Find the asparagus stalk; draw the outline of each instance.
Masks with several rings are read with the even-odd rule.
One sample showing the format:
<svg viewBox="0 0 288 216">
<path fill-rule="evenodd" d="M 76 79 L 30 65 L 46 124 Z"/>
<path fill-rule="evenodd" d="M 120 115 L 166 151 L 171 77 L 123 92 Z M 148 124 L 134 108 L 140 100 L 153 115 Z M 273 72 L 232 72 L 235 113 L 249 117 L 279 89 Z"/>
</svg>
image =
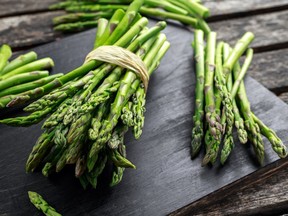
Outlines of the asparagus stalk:
<svg viewBox="0 0 288 216">
<path fill-rule="evenodd" d="M 206 120 L 209 126 L 209 130 L 216 140 L 220 140 L 221 130 L 222 128 L 220 122 L 220 118 L 215 111 L 215 107 L 214 92 L 213 87 L 214 89 L 214 84 L 213 79 L 214 81 L 215 59 L 216 35 L 216 32 L 212 32 L 208 35 L 207 42 L 206 52 L 205 73 L 205 79 L 204 83 L 205 95 L 205 104 Z"/>
<path fill-rule="evenodd" d="M 123 123 L 124 124 L 130 127 L 134 126 L 133 116 L 132 107 L 133 103 L 130 101 L 129 100 L 125 106 L 124 106 L 122 110 L 121 119 Z"/>
<path fill-rule="evenodd" d="M 42 211 L 45 215 L 50 216 L 61 216 L 61 214 L 60 214 L 44 200 L 42 196 L 35 192 L 29 191 L 28 192 L 29 198 L 32 204 L 38 209 Z"/>
<path fill-rule="evenodd" d="M 204 117 L 204 83 L 205 77 L 204 79 L 205 72 L 204 49 L 204 32 L 201 30 L 195 30 L 194 37 L 195 52 L 194 50 L 195 56 L 196 77 L 195 98 L 195 112 L 193 118 L 194 126 L 192 130 L 191 154 L 192 158 L 196 156 L 199 152 L 201 147 L 204 135 L 203 125 Z"/>
<path fill-rule="evenodd" d="M 31 51 L 31 52 L 19 56 L 8 64 L 7 64 L 1 73 L 1 74 L 5 74 L 22 66 L 31 62 L 35 61 L 37 58 L 37 54 L 35 52 Z"/>
<path fill-rule="evenodd" d="M 255 123 L 254 119 L 253 119 L 249 101 L 246 92 L 245 86 L 243 80 L 240 84 L 238 92 L 238 101 L 240 105 L 241 114 L 245 120 L 245 126 L 247 130 L 248 134 L 248 138 L 252 143 L 254 150 L 255 153 L 259 163 L 263 165 L 265 151 L 264 153 L 264 146 L 259 127 L 257 123 Z M 237 79 L 239 74 L 236 73 L 240 70 L 234 70 L 233 73 L 234 79 Z"/>
<path fill-rule="evenodd" d="M 221 119 L 222 125 L 225 124 L 223 132 L 224 133 L 223 146 L 221 153 L 220 161 L 223 165 L 224 164 L 228 158 L 234 147 L 233 132 L 233 126 L 235 121 L 234 116 L 236 114 L 232 113 L 233 107 L 233 100 L 229 94 L 232 88 L 233 83 L 233 79 L 231 75 L 228 75 L 227 85 L 228 96 L 229 106 L 224 106 L 222 118 Z M 229 45 L 225 43 L 222 48 L 223 50 L 223 63 L 229 57 L 230 51 L 230 47 Z M 221 67 L 221 76 L 224 77 L 223 73 L 222 64 Z M 228 111 L 231 107 L 232 111 Z M 228 117 L 232 114 L 232 118 Z M 223 84 L 225 84 L 225 81 L 223 81 Z M 221 50 L 218 51 L 221 52 Z M 227 127 L 226 125 L 227 122 Z"/>
<path fill-rule="evenodd" d="M 34 71 L 32 72 L 21 74 L 16 75 L 1 81 L 0 82 L 0 91 L 2 91 L 10 87 L 33 81 L 49 76 L 49 72 L 47 71 Z"/>
<path fill-rule="evenodd" d="M 250 32 L 246 32 L 242 37 L 236 44 L 229 56 L 226 60 L 223 66 L 223 70 L 224 76 L 225 76 L 227 81 L 228 77 L 235 64 L 239 59 L 243 53 L 247 50 L 247 48 L 254 38 L 254 34 Z"/>
<path fill-rule="evenodd" d="M 52 146 L 53 143 L 51 142 L 55 132 L 55 130 L 54 130 L 50 132 L 48 131 L 46 131 L 41 135 L 33 148 L 31 153 L 30 154 L 26 163 L 26 172 L 32 172 L 38 167 L 42 160 L 45 156 Z"/>
<path fill-rule="evenodd" d="M 99 46 L 104 44 L 107 39 L 112 33 L 119 24 L 123 17 L 124 17 L 125 13 L 122 9 L 117 9 L 111 18 L 103 33 L 95 40 L 95 44 L 94 48 L 100 47 Z"/>
<path fill-rule="evenodd" d="M 21 74 L 28 72 L 42 70 L 44 70 L 52 68 L 54 65 L 54 63 L 52 59 L 50 58 L 43 58 L 43 59 L 32 62 L 22 66 L 22 67 L 17 68 L 7 73 L 0 77 L 0 80 L 4 80 L 16 75 Z"/>
<path fill-rule="evenodd" d="M 134 81 L 128 94 L 129 96 L 133 94 L 136 90 L 140 92 L 135 92 L 138 94 L 137 98 L 137 102 L 132 110 L 133 111 L 134 121 L 133 133 L 135 138 L 138 139 L 140 138 L 144 124 L 144 123 L 145 101 L 146 94 L 143 88 L 144 87 L 140 85 L 140 80 L 138 79 Z M 151 66 L 148 71 L 149 74 L 152 74 L 153 71 L 157 69 L 160 63 L 160 61 L 170 47 L 170 43 L 166 41 L 165 41 L 154 59 L 154 60 Z"/>
<path fill-rule="evenodd" d="M 47 77 L 45 77 L 41 79 L 23 84 L 14 86 L 1 91 L 0 92 L 0 97 L 3 97 L 9 95 L 13 95 L 28 91 L 44 85 L 59 77 L 63 76 L 63 74 L 62 73 L 58 73 L 60 74 L 51 75 Z"/>
<path fill-rule="evenodd" d="M 53 20 L 53 24 L 56 25 L 68 23 L 78 22 L 81 21 L 87 21 L 96 20 L 100 18 L 109 18 L 112 16 L 112 12 L 100 12 L 96 13 L 78 13 L 68 14 L 56 17 Z"/>
<path fill-rule="evenodd" d="M 4 74 L 3 70 L 12 54 L 11 48 L 7 44 L 3 44 L 0 49 L 0 76 Z"/>
<path fill-rule="evenodd" d="M 249 67 L 252 61 L 253 55 L 253 49 L 249 48 L 248 50 L 247 48 L 246 56 L 245 60 L 242 66 L 241 70 L 238 74 L 238 76 L 236 80 L 234 81 L 233 88 L 231 90 L 231 96 L 233 99 L 236 95 L 238 91 L 239 86 L 245 75 L 248 70 Z"/>
<path fill-rule="evenodd" d="M 262 135 L 264 135 L 270 142 L 274 151 L 277 153 L 280 158 L 285 158 L 287 155 L 287 148 L 283 143 L 281 140 L 273 130 L 268 127 L 253 113 L 252 114 L 253 119 L 255 122 L 259 127 Z"/>
</svg>

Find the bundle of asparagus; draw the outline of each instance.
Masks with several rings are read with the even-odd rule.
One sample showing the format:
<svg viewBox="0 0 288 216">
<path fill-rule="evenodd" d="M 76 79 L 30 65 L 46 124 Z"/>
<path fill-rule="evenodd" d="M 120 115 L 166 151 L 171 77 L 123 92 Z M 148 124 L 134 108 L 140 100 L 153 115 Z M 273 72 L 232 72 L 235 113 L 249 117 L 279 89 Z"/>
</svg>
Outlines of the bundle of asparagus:
<svg viewBox="0 0 288 216">
<path fill-rule="evenodd" d="M 221 163 L 224 164 L 234 147 L 234 143 L 232 134 L 234 125 L 236 127 L 239 140 L 243 145 L 250 140 L 257 158 L 260 164 L 263 164 L 265 154 L 263 141 L 261 135 L 265 136 L 270 142 L 274 151 L 282 158 L 287 156 L 286 146 L 282 142 L 275 132 L 264 124 L 251 110 L 243 79 L 248 69 L 253 57 L 253 50 L 248 47 L 254 38 L 254 36 L 251 32 L 247 32 L 237 43 L 233 49 L 226 43 L 222 42 L 216 43 L 216 32 L 211 32 L 208 34 L 206 48 L 204 44 L 204 33 L 200 30 L 196 30 L 193 44 L 194 48 L 197 80 L 196 84 L 195 109 L 195 114 L 193 118 L 194 124 L 192 132 L 192 158 L 196 156 L 199 152 L 204 140 L 206 153 L 203 162 L 203 166 L 209 163 L 214 164 L 218 156 L 220 149 L 221 140 L 223 140 L 223 145 L 221 150 L 220 159 Z M 246 50 L 246 57 L 241 69 L 239 61 L 240 58 Z"/>
<path fill-rule="evenodd" d="M 55 64 L 51 58 L 45 58 L 37 60 L 37 54 L 32 51 L 25 54 L 19 56 L 10 62 L 8 61 L 12 55 L 11 47 L 5 44 L 0 47 L 0 109 L 5 108 L 7 104 L 9 103 L 11 98 L 15 97 L 19 94 L 23 93 L 36 88 L 42 86 L 63 75 L 64 74 L 58 74 L 50 76 L 47 70 L 52 68 Z M 2 103 L 2 101 L 6 101 L 7 103 Z"/>
<path fill-rule="evenodd" d="M 128 6 L 133 0 L 67 0 L 53 5 L 49 8 L 53 10 L 59 9 L 63 9 L 69 14 L 53 18 L 53 22 L 55 26 L 55 30 L 67 32 L 80 31 L 97 26 L 97 20 L 100 18 L 110 18 L 115 10 L 120 9 L 120 8 L 126 10 Z M 204 20 L 209 16 L 209 10 L 200 3 L 200 1 L 192 0 L 145 0 L 144 6 L 140 8 L 140 13 L 145 16 L 163 19 L 175 20 L 194 28 L 201 29 L 206 33 L 210 32 L 210 28 Z"/>
<path fill-rule="evenodd" d="M 124 169 L 136 167 L 126 157 L 124 141 L 124 135 L 130 126 L 137 140 L 141 136 L 144 121 L 145 101 L 147 85 L 132 71 L 110 63 L 104 63 L 92 58 L 81 66 L 39 89 L 33 91 L 46 95 L 27 106 L 24 110 L 32 113 L 28 116 L 0 120 L 3 124 L 18 126 L 27 126 L 41 121 L 45 116 L 50 115 L 43 125 L 44 133 L 40 136 L 27 161 L 26 172 L 32 172 L 43 165 L 42 173 L 46 176 L 53 172 L 60 172 L 66 164 L 75 164 L 75 174 L 85 188 L 89 183 L 95 188 L 97 184 L 97 178 L 102 172 L 104 168 L 109 161 L 113 163 L 113 175 L 111 185 L 116 185 L 121 181 Z M 116 10 L 109 22 L 105 18 L 99 19 L 95 45 L 96 50 L 108 45 L 120 46 L 136 54 L 145 64 L 149 77 L 158 66 L 162 58 L 170 46 L 164 34 L 160 32 L 166 27 L 166 23 L 162 21 L 152 28 L 147 28 L 148 20 L 137 13 L 144 0 L 135 0 L 128 8 L 126 14 L 122 9 Z M 30 91 L 23 99 L 27 97 L 34 97 Z M 14 104 L 23 101 L 16 98 Z M 51 91 L 55 86 L 62 86 Z"/>
</svg>

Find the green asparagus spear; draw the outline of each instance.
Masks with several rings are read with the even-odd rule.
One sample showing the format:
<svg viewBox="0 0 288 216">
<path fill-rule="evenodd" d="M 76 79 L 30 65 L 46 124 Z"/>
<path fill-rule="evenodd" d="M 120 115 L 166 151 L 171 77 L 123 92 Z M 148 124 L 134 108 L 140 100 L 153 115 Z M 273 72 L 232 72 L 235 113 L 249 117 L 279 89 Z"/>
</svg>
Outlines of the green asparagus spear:
<svg viewBox="0 0 288 216">
<path fill-rule="evenodd" d="M 37 58 L 37 54 L 35 52 L 31 51 L 31 52 L 21 55 L 15 59 L 10 62 L 11 63 L 7 64 L 1 73 L 1 74 L 5 74 L 11 71 L 16 69 L 17 68 L 21 67 L 26 64 L 30 63 L 36 60 Z"/>
<path fill-rule="evenodd" d="M 192 158 L 196 156 L 199 152 L 201 147 L 204 135 L 203 125 L 204 117 L 204 79 L 205 71 L 204 48 L 204 32 L 201 30 L 195 30 L 194 38 L 195 52 L 195 58 L 196 76 L 195 99 L 195 112 L 193 118 L 194 125 L 192 131 L 192 140 L 191 145 L 192 149 L 191 154 Z"/>
<path fill-rule="evenodd" d="M 4 74 L 6 74 L 3 71 L 4 67 L 6 66 L 8 61 L 12 54 L 11 48 L 7 44 L 3 44 L 0 49 L 0 77 Z"/>
<path fill-rule="evenodd" d="M 57 213 L 55 209 L 48 204 L 42 197 L 42 196 L 35 192 L 29 191 L 28 192 L 29 198 L 31 202 L 36 208 L 40 210 L 47 216 L 61 216 L 61 214 Z"/>
</svg>

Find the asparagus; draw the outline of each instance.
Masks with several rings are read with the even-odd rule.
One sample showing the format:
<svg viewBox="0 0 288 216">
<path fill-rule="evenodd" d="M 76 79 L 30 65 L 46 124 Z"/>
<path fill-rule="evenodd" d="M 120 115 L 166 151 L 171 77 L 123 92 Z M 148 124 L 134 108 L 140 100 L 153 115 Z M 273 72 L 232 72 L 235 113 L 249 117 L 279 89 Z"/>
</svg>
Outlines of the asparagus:
<svg viewBox="0 0 288 216">
<path fill-rule="evenodd" d="M 242 81 L 239 86 L 238 95 L 241 113 L 245 120 L 245 126 L 247 130 L 248 134 L 248 139 L 251 141 L 259 163 L 263 165 L 264 157 L 264 146 L 259 127 L 257 123 L 255 123 L 254 119 L 253 119 L 249 101 L 246 92 L 245 86 L 243 81 Z M 234 80 L 235 78 L 236 80 L 239 75 L 238 73 L 237 75 L 238 70 L 234 70 L 233 72 Z"/>
<path fill-rule="evenodd" d="M 34 71 L 32 72 L 21 74 L 16 75 L 1 81 L 0 82 L 0 91 L 1 91 L 13 86 L 25 83 L 32 81 L 33 81 L 46 77 L 50 74 L 49 73 L 48 71 Z"/>
<path fill-rule="evenodd" d="M 3 69 L 7 64 L 8 61 L 12 54 L 11 48 L 7 44 L 3 44 L 0 49 L 0 76 L 2 76 L 4 74 Z"/>
<path fill-rule="evenodd" d="M 223 143 L 223 147 L 221 151 L 221 154 L 220 161 L 223 165 L 224 164 L 228 158 L 234 147 L 233 132 L 233 126 L 235 121 L 234 116 L 235 118 L 235 114 L 232 111 L 234 107 L 233 106 L 233 100 L 230 94 L 231 88 L 232 90 L 233 80 L 232 75 L 228 75 L 228 78 L 226 88 L 228 92 L 227 96 L 229 103 L 225 106 L 224 104 L 223 114 L 221 120 L 222 124 L 225 124 L 224 138 Z M 225 61 L 229 56 L 230 52 L 230 47 L 227 43 L 222 45 L 223 53 L 223 59 L 224 63 Z M 224 77 L 223 74 L 222 64 L 221 67 L 221 76 Z M 225 84 L 225 81 L 223 81 L 223 84 Z M 221 50 L 218 51 L 221 52 Z M 227 125 L 226 123 L 227 120 Z"/>
<path fill-rule="evenodd" d="M 245 62 L 243 64 L 241 70 L 238 74 L 238 76 L 236 80 L 234 81 L 233 88 L 231 90 L 231 97 L 233 98 L 235 97 L 238 90 L 239 86 L 245 75 L 252 61 L 253 55 L 253 49 L 249 48 L 250 49 L 247 49 Z"/>
<path fill-rule="evenodd" d="M 127 94 L 132 83 L 136 78 L 135 72 L 127 71 L 122 80 L 114 102 L 112 103 L 110 112 L 108 117 L 103 121 L 99 136 L 96 142 L 92 146 L 89 155 L 87 163 L 88 163 L 88 168 L 90 171 L 92 166 L 93 167 L 95 162 L 95 158 L 100 150 L 104 147 L 103 146 L 111 136 L 111 132 L 118 122 L 118 118 L 120 117 L 123 105 L 128 101 Z M 161 47 L 166 39 L 165 35 L 160 34 L 154 44 L 152 48 L 149 52 L 144 59 L 144 63 L 147 67 L 151 66 L 151 63 L 157 52 Z"/>
<path fill-rule="evenodd" d="M 5 74 L 20 67 L 24 65 L 32 62 L 36 60 L 37 58 L 37 54 L 34 52 L 32 51 L 23 55 L 18 56 L 17 58 L 13 60 L 8 64 L 6 65 L 1 73 L 1 74 Z"/>
<path fill-rule="evenodd" d="M 28 190 L 28 195 L 31 202 L 36 208 L 42 211 L 45 215 L 50 216 L 61 216 L 61 214 L 60 214 L 44 200 L 42 196 L 35 192 L 29 191 Z"/>
<path fill-rule="evenodd" d="M 100 18 L 109 18 L 113 15 L 112 14 L 111 12 L 99 12 L 97 13 L 77 13 L 64 15 L 56 17 L 53 20 L 53 24 L 56 25 L 68 23 L 71 23 L 81 21 L 87 21 L 96 20 Z"/>
<path fill-rule="evenodd" d="M 112 33 L 118 25 L 125 14 L 125 12 L 121 9 L 117 9 L 119 10 L 116 10 L 105 29 L 99 37 L 95 40 L 95 44 L 94 48 L 96 48 L 103 44 L 104 44 L 107 39 Z"/>
<path fill-rule="evenodd" d="M 121 119 L 124 124 L 130 127 L 134 126 L 133 116 L 132 107 L 133 103 L 130 101 L 123 107 L 122 112 Z"/>
<path fill-rule="evenodd" d="M 214 90 L 213 91 L 214 86 L 213 77 L 214 79 L 215 62 L 215 58 L 216 36 L 216 32 L 212 32 L 208 34 L 206 52 L 205 73 L 205 79 L 204 83 L 205 95 L 205 104 L 206 120 L 209 126 L 209 130 L 216 140 L 220 140 L 221 130 L 222 128 L 220 122 L 220 118 L 215 111 Z"/>
<path fill-rule="evenodd" d="M 82 77 L 83 76 L 101 64 L 101 62 L 96 60 L 92 60 L 88 62 L 68 73 L 61 77 L 56 79 L 49 83 L 43 86 L 19 95 L 14 95 L 8 98 L 0 99 L 0 107 L 6 107 L 4 106 L 11 107 L 23 103 L 27 101 L 41 96 L 50 92 L 54 89 L 61 86 L 70 81 L 78 77 Z M 132 38 L 139 33 L 140 30 L 138 25 L 142 25 L 147 24 L 148 20 L 144 18 L 140 20 L 131 28 L 125 33 L 128 27 L 126 22 L 131 23 L 128 19 L 125 13 L 125 21 L 124 18 L 122 20 L 113 32 L 109 37 L 105 43 L 105 45 L 109 45 L 114 41 L 119 40 L 113 45 L 118 46 L 124 46 L 131 41 Z M 155 27 L 150 34 L 143 36 L 131 46 L 131 51 L 136 50 L 138 43 L 138 41 L 142 42 L 146 40 L 150 37 L 152 32 L 156 31 L 160 31 L 167 25 L 163 22 L 159 22 L 158 26 Z M 129 6 L 138 9 L 139 5 L 138 0 Z M 134 17 L 132 9 L 126 12 L 133 15 L 130 15 L 130 21 Z M 76 84 L 82 83 L 83 79 Z M 117 34 L 114 34 L 116 30 L 117 30 Z M 139 0 L 141 4 L 142 1 Z M 76 90 L 72 88 L 73 91 Z"/>
<path fill-rule="evenodd" d="M 281 140 L 273 130 L 268 127 L 253 113 L 252 112 L 252 116 L 254 121 L 259 127 L 262 135 L 264 135 L 270 142 L 274 151 L 277 153 L 280 158 L 285 158 L 287 155 L 287 149 L 286 147 Z"/>
<path fill-rule="evenodd" d="M 193 118 L 194 126 L 192 130 L 192 140 L 191 145 L 192 149 L 191 154 L 192 158 L 196 156 L 199 152 L 201 147 L 204 134 L 203 126 L 204 116 L 204 82 L 205 78 L 204 77 L 205 73 L 204 50 L 204 32 L 201 30 L 196 30 L 194 35 L 195 53 L 196 76 L 195 99 L 195 112 Z"/>
<path fill-rule="evenodd" d="M 22 67 L 17 68 L 7 73 L 0 77 L 0 80 L 4 80 L 13 76 L 24 73 L 34 71 L 40 70 L 44 70 L 52 68 L 54 65 L 54 63 L 52 59 L 50 58 L 43 58 L 43 59 L 32 62 L 22 66 Z"/>
<path fill-rule="evenodd" d="M 223 66 L 223 72 L 226 79 L 227 80 L 229 75 L 235 64 L 241 56 L 247 49 L 247 48 L 254 38 L 254 34 L 250 32 L 246 32 L 242 37 L 236 44 L 229 56 L 225 61 L 224 65 Z"/>
<path fill-rule="evenodd" d="M 59 77 L 63 76 L 63 74 L 62 73 L 58 73 L 60 74 L 51 75 L 47 77 L 45 77 L 41 79 L 23 84 L 14 86 L 1 91 L 0 92 L 0 97 L 6 96 L 9 95 L 13 95 L 18 94 L 22 92 L 28 91 L 44 85 Z"/>
<path fill-rule="evenodd" d="M 97 44 L 99 40 L 100 37 L 103 36 L 104 33 L 108 25 L 108 20 L 103 18 L 100 18 L 98 21 L 98 26 L 96 34 L 96 38 L 94 42 L 94 49 L 96 49 L 98 47 Z"/>
<path fill-rule="evenodd" d="M 108 147 L 111 149 L 118 149 L 118 147 L 122 145 L 123 147 L 124 143 L 124 134 L 128 131 L 128 127 L 125 125 L 121 125 L 121 124 L 117 126 L 113 132 L 113 133 L 110 140 L 108 142 Z M 125 158 L 125 155 L 121 155 L 124 156 Z"/>
<path fill-rule="evenodd" d="M 55 130 L 54 130 L 50 132 L 49 131 L 45 131 L 39 138 L 32 150 L 26 163 L 26 172 L 33 172 L 39 165 L 46 154 L 50 149 L 51 148 L 53 143 L 51 142 L 55 132 Z"/>
<path fill-rule="evenodd" d="M 27 161 L 26 172 L 32 172 L 42 164 L 42 175 L 47 176 L 53 172 L 60 172 L 66 164 L 75 164 L 75 176 L 80 179 L 81 184 L 86 187 L 90 184 L 96 188 L 98 177 L 103 171 L 108 159 L 113 163 L 114 169 L 112 185 L 118 184 L 122 178 L 124 168 L 136 168 L 126 157 L 124 142 L 124 135 L 129 128 L 118 120 L 125 105 L 139 109 L 144 110 L 145 100 L 145 92 L 140 80 L 132 71 L 123 69 L 109 63 L 101 63 L 93 60 L 92 64 L 88 62 L 83 65 L 84 69 L 91 68 L 91 72 L 85 73 L 81 70 L 75 70 L 70 74 L 59 77 L 55 82 L 59 87 L 55 90 L 50 83 L 43 86 L 39 95 L 47 94 L 24 109 L 33 113 L 28 116 L 2 120 L 6 124 L 22 126 L 32 124 L 50 114 L 48 118 L 43 125 L 45 132 L 40 136 Z M 136 53 L 139 57 L 144 59 L 149 75 L 158 67 L 159 63 L 169 46 L 165 36 L 158 33 L 167 26 L 165 22 L 159 22 L 154 28 L 141 30 L 147 25 L 147 19 L 133 14 L 133 10 L 129 10 L 133 17 L 133 21 L 127 19 L 127 14 L 123 15 L 120 9 L 113 22 L 102 19 L 102 28 L 97 32 L 96 41 L 103 37 L 107 29 L 109 30 L 106 41 L 94 43 L 95 47 L 105 44 L 109 40 L 117 46 L 122 46 L 131 51 Z M 97 92 L 101 94 L 105 92 L 109 94 L 107 99 L 87 110 L 81 110 L 83 106 L 88 104 L 93 95 Z M 93 165 L 89 156 L 94 143 L 91 138 L 101 145 L 93 156 Z M 116 42 L 110 38 L 120 25 L 126 28 L 126 32 L 119 28 Z M 113 128 L 107 130 L 105 125 L 109 119 L 112 119 Z M 19 94 L 24 97 L 34 97 L 31 91 Z M 137 103 L 131 102 L 136 92 L 139 97 Z M 12 96 L 16 99 L 19 95 L 10 95 L 7 100 L 9 105 Z M 129 23 L 123 23 L 123 19 Z M 122 21 L 117 20 L 120 16 Z"/>
</svg>

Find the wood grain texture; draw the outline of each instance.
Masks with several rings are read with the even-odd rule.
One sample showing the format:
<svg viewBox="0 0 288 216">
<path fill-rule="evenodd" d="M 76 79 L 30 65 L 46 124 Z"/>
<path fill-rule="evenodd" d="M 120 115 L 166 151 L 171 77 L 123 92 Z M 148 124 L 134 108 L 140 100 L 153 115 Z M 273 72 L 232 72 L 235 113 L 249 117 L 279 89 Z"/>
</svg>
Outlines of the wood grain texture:
<svg viewBox="0 0 288 216">
<path fill-rule="evenodd" d="M 0 17 L 6 16 L 10 15 L 9 16 L 27 13 L 42 11 L 44 10 L 48 10 L 48 7 L 52 4 L 58 2 L 60 2 L 60 0 L 43 0 L 40 2 L 35 1 L 31 0 L 1 0 L 0 9 Z"/>
<path fill-rule="evenodd" d="M 227 18 L 227 15 L 234 15 L 242 13 L 249 14 L 250 14 L 254 11 L 264 10 L 268 10 L 272 8 L 278 8 L 280 9 L 287 6 L 288 2 L 285 0 L 273 0 L 275 1 L 267 0 L 240 0 L 242 1 L 236 0 L 203 0 L 203 4 L 211 10 L 211 17 L 219 16 L 223 19 Z"/>
<path fill-rule="evenodd" d="M 257 51 L 261 48 L 278 44 L 287 43 L 288 27 L 287 23 L 288 21 L 288 10 L 285 11 L 272 13 L 259 15 L 255 16 L 236 19 L 227 20 L 219 22 L 211 23 L 210 24 L 211 29 L 217 32 L 219 40 L 223 40 L 231 44 L 235 44 L 236 42 L 245 32 L 250 31 L 255 34 L 255 39 L 252 44 L 252 47 Z"/>
<path fill-rule="evenodd" d="M 7 43 L 13 47 L 16 48 L 28 46 L 33 46 L 53 41 L 61 35 L 53 31 L 52 26 L 52 17 L 63 14 L 63 12 L 58 11 L 56 12 L 49 12 L 30 15 L 24 15 L 4 18 L 0 19 L 0 44 Z"/>
<path fill-rule="evenodd" d="M 260 53 L 254 55 L 253 60 L 250 67 L 248 72 L 246 72 L 266 87 L 277 92 L 279 88 L 280 89 L 287 88 L 288 86 L 288 49 L 282 49 L 282 50 Z"/>
<path fill-rule="evenodd" d="M 287 183 L 288 165 L 288 159 L 283 159 L 260 170 L 232 184 L 222 188 L 219 190 L 171 214 L 170 216 L 178 216 L 193 215 L 197 216 L 222 215 L 238 215 L 236 216 L 245 215 L 277 215 L 288 212 L 288 187 Z"/>
<path fill-rule="evenodd" d="M 33 215 L 37 210 L 30 205 L 26 191 L 31 190 L 41 194 L 63 215 L 157 215 L 165 215 L 191 203 L 259 169 L 248 145 L 244 146 L 236 142 L 236 147 L 226 165 L 222 167 L 218 164 L 213 168 L 207 167 L 201 168 L 201 156 L 191 162 L 190 157 L 190 149 L 195 77 L 193 69 L 192 50 L 189 45 L 192 39 L 192 34 L 178 27 L 169 26 L 165 31 L 168 39 L 171 43 L 171 47 L 159 68 L 151 78 L 147 100 L 144 133 L 140 140 L 135 141 L 130 133 L 126 138 L 128 158 L 137 166 L 137 170 L 126 170 L 121 184 L 113 188 L 108 187 L 108 169 L 104 174 L 97 190 L 91 190 L 83 191 L 79 183 L 73 176 L 73 171 L 68 167 L 63 173 L 55 175 L 48 179 L 42 176 L 40 172 L 33 174 L 25 174 L 24 169 L 25 161 L 34 143 L 41 132 L 39 124 L 29 128 L 12 128 L 0 125 L 0 149 L 0 214 L 15 215 Z M 269 126 L 275 130 L 286 144 L 288 141 L 287 133 L 288 119 L 288 106 L 253 79 L 247 77 L 246 82 L 253 111 Z M 55 72 L 66 72 L 77 66 L 82 64 L 84 57 L 92 47 L 95 31 L 91 30 L 35 49 L 40 56 L 50 56 L 55 59 Z M 265 164 L 269 164 L 278 159 L 276 155 L 272 150 L 269 143 L 265 139 L 266 153 Z M 77 55 L 74 54 L 77 49 Z"/>
</svg>

